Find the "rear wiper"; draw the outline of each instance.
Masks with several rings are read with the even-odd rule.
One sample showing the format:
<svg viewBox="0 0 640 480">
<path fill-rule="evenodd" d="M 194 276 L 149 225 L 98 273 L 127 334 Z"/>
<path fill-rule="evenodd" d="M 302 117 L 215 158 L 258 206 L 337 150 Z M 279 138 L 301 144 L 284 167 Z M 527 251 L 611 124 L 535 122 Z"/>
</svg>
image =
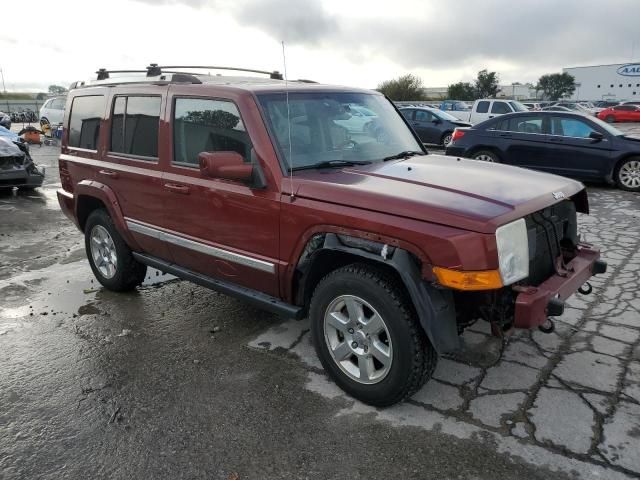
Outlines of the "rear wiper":
<svg viewBox="0 0 640 480">
<path fill-rule="evenodd" d="M 314 164 L 295 167 L 292 168 L 293 171 L 311 169 L 334 168 L 342 167 L 347 166 L 364 165 L 371 164 L 371 161 L 360 161 L 338 160 L 331 160 L 329 161 L 325 161 Z"/>
<path fill-rule="evenodd" d="M 410 151 L 403 151 L 397 154 L 396 154 L 389 156 L 383 158 L 383 161 L 386 161 L 398 159 L 402 159 L 418 155 L 425 155 L 425 152 L 421 151 L 412 151 L 408 150 Z"/>
</svg>

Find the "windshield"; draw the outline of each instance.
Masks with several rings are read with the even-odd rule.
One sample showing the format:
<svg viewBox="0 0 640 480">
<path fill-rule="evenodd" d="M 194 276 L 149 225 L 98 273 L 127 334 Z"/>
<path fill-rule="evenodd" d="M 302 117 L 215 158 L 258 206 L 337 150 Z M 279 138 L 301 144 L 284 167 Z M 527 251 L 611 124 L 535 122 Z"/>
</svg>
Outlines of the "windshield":
<svg viewBox="0 0 640 480">
<path fill-rule="evenodd" d="M 285 93 L 257 95 L 264 110 L 270 133 L 280 156 L 284 161 L 286 170 L 306 168 L 329 162 L 375 162 L 404 151 L 422 151 L 422 147 L 390 102 L 380 95 L 363 93 L 321 92 L 293 93 L 289 94 L 289 123 L 287 119 L 287 105 Z"/>
<path fill-rule="evenodd" d="M 515 112 L 529 111 L 529 109 L 523 104 L 519 102 L 515 101 L 511 101 L 509 102 Z"/>
<path fill-rule="evenodd" d="M 436 109 L 428 109 L 429 113 L 430 112 L 437 117 L 442 120 L 453 121 L 460 121 L 458 118 L 446 112 Z"/>
<path fill-rule="evenodd" d="M 617 136 L 621 136 L 625 135 L 621 131 L 614 127 L 612 125 L 605 122 L 596 117 L 590 117 L 590 120 L 594 122 L 603 129 L 612 135 Z"/>
</svg>

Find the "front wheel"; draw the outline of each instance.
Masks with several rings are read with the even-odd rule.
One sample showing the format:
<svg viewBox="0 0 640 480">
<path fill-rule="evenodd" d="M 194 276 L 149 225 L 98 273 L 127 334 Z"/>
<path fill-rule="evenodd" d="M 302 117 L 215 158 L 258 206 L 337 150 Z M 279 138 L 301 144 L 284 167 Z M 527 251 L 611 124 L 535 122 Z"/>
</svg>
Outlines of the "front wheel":
<svg viewBox="0 0 640 480">
<path fill-rule="evenodd" d="M 640 157 L 635 157 L 624 160 L 616 169 L 615 178 L 617 186 L 621 189 L 634 192 L 640 192 Z"/>
<path fill-rule="evenodd" d="M 145 277 L 147 267 L 134 259 L 131 251 L 115 227 L 111 218 L 105 209 L 97 209 L 90 214 L 85 225 L 85 246 L 88 259 L 93 272 L 98 281 L 109 290 L 118 291 L 126 291 L 131 290 L 141 284 Z"/>
<path fill-rule="evenodd" d="M 493 163 L 499 163 L 500 161 L 499 157 L 493 152 L 488 150 L 480 150 L 482 151 L 475 152 L 472 156 L 473 159 Z"/>
<path fill-rule="evenodd" d="M 324 368 L 340 388 L 352 396 L 368 404 L 381 407 L 392 405 L 414 394 L 431 377 L 437 361 L 437 355 L 421 327 L 413 307 L 398 282 L 384 272 L 366 265 L 353 264 L 336 270 L 322 279 L 314 291 L 310 309 L 312 336 L 317 354 Z"/>
<path fill-rule="evenodd" d="M 605 121 L 608 123 L 614 123 L 615 121 L 615 117 L 613 115 L 609 115 L 605 117 Z"/>
</svg>

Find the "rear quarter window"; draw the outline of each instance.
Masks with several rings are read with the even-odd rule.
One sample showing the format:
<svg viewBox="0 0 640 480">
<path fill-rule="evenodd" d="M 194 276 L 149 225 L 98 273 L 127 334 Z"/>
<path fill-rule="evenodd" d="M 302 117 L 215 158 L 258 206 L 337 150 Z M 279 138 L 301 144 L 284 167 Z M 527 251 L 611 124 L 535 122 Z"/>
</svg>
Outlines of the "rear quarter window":
<svg viewBox="0 0 640 480">
<path fill-rule="evenodd" d="M 94 95 L 92 96 L 78 96 L 74 98 L 72 103 L 69 124 L 69 135 L 68 146 L 71 147 L 93 150 L 97 150 L 100 129 L 100 125 L 105 109 L 106 98 L 102 95 Z"/>
</svg>

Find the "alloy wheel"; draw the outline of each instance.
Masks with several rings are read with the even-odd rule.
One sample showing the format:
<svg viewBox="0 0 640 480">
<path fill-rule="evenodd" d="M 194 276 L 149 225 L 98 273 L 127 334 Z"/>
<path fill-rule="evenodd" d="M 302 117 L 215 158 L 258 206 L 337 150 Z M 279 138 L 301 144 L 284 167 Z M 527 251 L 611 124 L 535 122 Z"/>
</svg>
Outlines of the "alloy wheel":
<svg viewBox="0 0 640 480">
<path fill-rule="evenodd" d="M 90 238 L 90 248 L 93 261 L 95 266 L 101 274 L 107 279 L 113 278 L 116 273 L 117 257 L 115 245 L 111 236 L 107 230 L 102 225 L 95 225 L 91 231 Z"/>
<path fill-rule="evenodd" d="M 387 326 L 377 311 L 367 302 L 359 297 L 351 295 L 343 295 L 334 299 L 328 306 L 324 316 L 324 338 L 329 351 L 332 358 L 339 368 L 350 378 L 362 384 L 373 384 L 382 381 L 389 373 L 392 363 L 393 353 L 391 340 Z"/>
<path fill-rule="evenodd" d="M 494 158 L 487 154 L 481 154 L 476 156 L 475 155 L 474 159 L 487 162 L 494 162 Z"/>
<path fill-rule="evenodd" d="M 620 169 L 619 174 L 620 183 L 626 187 L 632 189 L 636 189 L 640 187 L 640 161 L 636 160 L 632 160 L 627 162 L 622 165 Z"/>
</svg>

